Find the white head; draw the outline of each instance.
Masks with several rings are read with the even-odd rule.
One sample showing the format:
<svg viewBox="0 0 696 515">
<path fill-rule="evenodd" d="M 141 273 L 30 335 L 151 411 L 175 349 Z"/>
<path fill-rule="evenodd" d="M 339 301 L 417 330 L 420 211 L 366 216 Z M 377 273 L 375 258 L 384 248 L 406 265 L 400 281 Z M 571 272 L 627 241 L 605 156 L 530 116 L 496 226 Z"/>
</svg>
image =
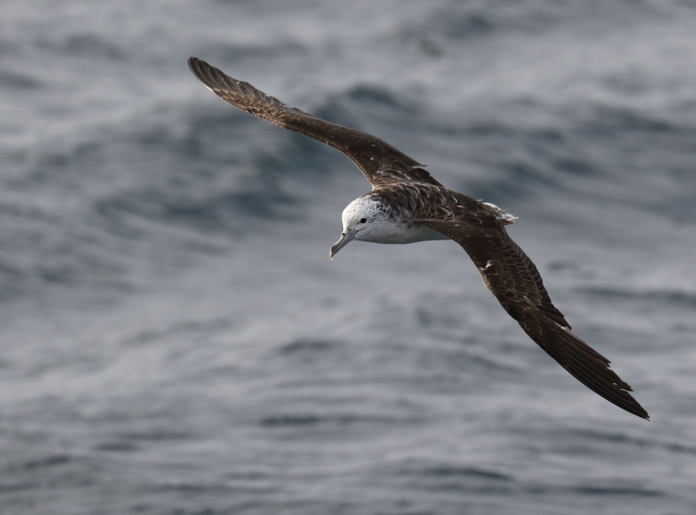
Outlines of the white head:
<svg viewBox="0 0 696 515">
<path fill-rule="evenodd" d="M 330 254 L 331 259 L 342 248 L 353 239 L 357 240 L 379 242 L 383 233 L 385 226 L 389 223 L 384 202 L 374 195 L 368 194 L 355 199 L 344 210 L 342 214 L 343 231 L 338 242 L 331 247 Z"/>
</svg>

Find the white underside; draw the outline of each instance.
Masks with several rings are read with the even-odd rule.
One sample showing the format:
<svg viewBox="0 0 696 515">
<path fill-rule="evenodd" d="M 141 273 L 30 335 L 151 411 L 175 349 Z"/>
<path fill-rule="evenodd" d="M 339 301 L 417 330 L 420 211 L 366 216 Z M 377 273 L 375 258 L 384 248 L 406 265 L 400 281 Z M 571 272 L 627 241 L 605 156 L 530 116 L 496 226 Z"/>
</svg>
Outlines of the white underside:
<svg viewBox="0 0 696 515">
<path fill-rule="evenodd" d="M 449 238 L 441 233 L 423 225 L 391 224 L 380 225 L 378 230 L 372 229 L 369 235 L 357 234 L 355 239 L 369 242 L 385 244 L 404 244 L 422 241 L 437 240 L 444 240 Z"/>
</svg>

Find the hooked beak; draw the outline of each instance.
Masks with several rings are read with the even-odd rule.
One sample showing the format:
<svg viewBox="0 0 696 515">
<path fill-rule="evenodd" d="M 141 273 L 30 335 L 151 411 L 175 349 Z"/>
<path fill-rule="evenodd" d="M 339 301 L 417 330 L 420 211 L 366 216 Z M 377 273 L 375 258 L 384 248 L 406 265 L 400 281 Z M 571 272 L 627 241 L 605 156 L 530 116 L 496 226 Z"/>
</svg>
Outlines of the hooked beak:
<svg viewBox="0 0 696 515">
<path fill-rule="evenodd" d="M 356 231 L 348 229 L 342 233 L 340 239 L 331 247 L 330 252 L 330 257 L 332 260 L 335 254 L 352 240 L 355 238 Z"/>
</svg>

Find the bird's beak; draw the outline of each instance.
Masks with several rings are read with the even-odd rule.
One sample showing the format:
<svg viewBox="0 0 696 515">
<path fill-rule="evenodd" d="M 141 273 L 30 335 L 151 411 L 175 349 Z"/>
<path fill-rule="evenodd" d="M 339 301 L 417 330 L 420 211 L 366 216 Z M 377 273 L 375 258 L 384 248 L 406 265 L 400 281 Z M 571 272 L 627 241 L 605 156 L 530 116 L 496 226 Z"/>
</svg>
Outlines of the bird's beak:
<svg viewBox="0 0 696 515">
<path fill-rule="evenodd" d="M 334 255 L 352 240 L 354 239 L 356 232 L 353 230 L 348 229 L 342 233 L 340 239 L 331 247 L 330 252 L 330 258 L 333 259 Z"/>
</svg>

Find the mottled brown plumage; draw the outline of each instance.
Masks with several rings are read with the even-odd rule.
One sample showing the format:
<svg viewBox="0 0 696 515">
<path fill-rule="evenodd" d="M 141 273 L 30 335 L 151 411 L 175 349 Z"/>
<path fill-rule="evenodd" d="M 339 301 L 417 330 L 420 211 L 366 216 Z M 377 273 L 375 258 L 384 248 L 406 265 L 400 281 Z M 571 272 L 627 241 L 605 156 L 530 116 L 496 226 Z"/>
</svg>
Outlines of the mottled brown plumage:
<svg viewBox="0 0 696 515">
<path fill-rule="evenodd" d="M 189 61 L 189 68 L 202 83 L 222 99 L 239 108 L 282 127 L 304 134 L 338 149 L 354 161 L 372 185 L 371 195 L 378 196 L 396 218 L 409 220 L 430 228 L 456 241 L 468 254 L 480 272 L 485 284 L 508 313 L 537 344 L 578 380 L 604 398 L 627 411 L 643 418 L 649 418 L 648 414 L 628 392 L 632 389 L 609 368 L 609 361 L 576 336 L 562 314 L 552 303 L 537 268 L 522 250 L 507 234 L 505 225 L 512 223 L 512 218 L 496 207 L 448 189 L 432 178 L 422 165 L 385 142 L 371 135 L 322 120 L 289 106 L 261 92 L 246 82 L 238 81 L 193 56 Z"/>
</svg>

